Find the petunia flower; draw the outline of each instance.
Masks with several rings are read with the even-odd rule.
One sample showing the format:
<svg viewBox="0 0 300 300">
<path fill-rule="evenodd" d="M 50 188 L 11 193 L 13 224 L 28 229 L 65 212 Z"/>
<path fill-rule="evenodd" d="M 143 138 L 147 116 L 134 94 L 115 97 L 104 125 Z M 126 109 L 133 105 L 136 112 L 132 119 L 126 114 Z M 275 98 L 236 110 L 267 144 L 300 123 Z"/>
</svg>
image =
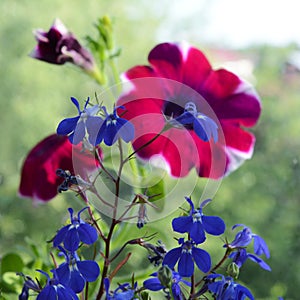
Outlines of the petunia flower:
<svg viewBox="0 0 300 300">
<path fill-rule="evenodd" d="M 91 260 L 87 260 L 81 261 L 76 252 L 71 252 L 67 253 L 63 248 L 59 247 L 65 257 L 66 261 L 60 265 L 54 270 L 60 283 L 72 289 L 76 293 L 80 293 L 84 288 L 86 282 L 91 282 L 95 281 L 98 277 L 100 273 L 100 269 L 97 263 Z"/>
<path fill-rule="evenodd" d="M 75 292 L 69 287 L 62 284 L 58 279 L 55 272 L 53 272 L 54 275 L 52 280 L 48 274 L 40 270 L 37 270 L 41 273 L 44 274 L 47 278 L 47 283 L 46 285 L 41 291 L 38 295 L 36 299 L 39 300 L 79 300 L 79 299 Z"/>
<path fill-rule="evenodd" d="M 49 63 L 61 65 L 69 62 L 74 64 L 89 72 L 95 69 L 95 64 L 94 59 L 92 55 L 86 48 L 82 47 L 76 37 L 71 33 L 68 30 L 65 26 L 59 19 L 55 19 L 55 20 L 48 32 L 43 30 L 39 29 L 35 31 L 35 37 L 38 43 L 37 45 L 30 55 L 32 57 Z"/>
<path fill-rule="evenodd" d="M 262 255 L 263 254 L 268 258 L 270 257 L 270 253 L 267 245 L 263 238 L 256 234 L 252 233 L 251 229 L 248 227 L 242 224 L 237 224 L 232 227 L 232 229 L 234 229 L 238 227 L 243 227 L 243 229 L 237 233 L 233 241 L 227 245 L 225 246 L 232 249 L 249 246 L 247 245 L 249 245 L 253 239 L 254 243 L 253 245 L 254 249 L 254 253 L 258 255 Z"/>
<path fill-rule="evenodd" d="M 101 117 L 96 116 L 96 114 L 100 109 L 98 105 L 95 105 L 91 107 L 86 107 L 89 103 L 89 97 L 84 106 L 84 110 L 80 110 L 80 105 L 76 98 L 72 97 L 71 96 L 71 100 L 76 107 L 78 111 L 78 116 L 71 118 L 66 118 L 60 122 L 57 128 L 57 135 L 67 135 L 71 143 L 76 145 L 82 141 L 86 135 L 86 131 L 88 134 L 89 141 L 92 145 L 96 137 L 92 135 L 96 134 L 95 133 L 94 128 L 97 128 L 103 121 Z"/>
<path fill-rule="evenodd" d="M 205 216 L 202 211 L 204 206 L 212 200 L 208 199 L 202 202 L 199 209 L 195 209 L 194 205 L 190 198 L 186 197 L 185 198 L 191 207 L 189 216 L 183 216 L 173 219 L 172 224 L 173 230 L 180 233 L 184 233 L 186 232 L 190 234 L 190 238 L 197 244 L 204 242 L 206 238 L 205 233 L 206 232 L 213 235 L 219 235 L 224 233 L 225 229 L 225 224 L 223 220 L 219 217 L 215 216 Z"/>
<path fill-rule="evenodd" d="M 182 283 L 188 286 L 191 286 L 191 283 L 187 281 L 182 279 L 178 272 L 172 271 L 171 287 L 173 296 L 175 300 L 183 300 L 182 295 L 181 288 L 180 284 Z M 169 287 L 162 284 L 162 283 L 157 276 L 159 274 L 156 272 L 150 275 L 154 277 L 146 280 L 143 283 L 144 288 L 145 288 L 152 291 L 157 291 L 162 290 L 166 288 L 168 288 Z"/>
<path fill-rule="evenodd" d="M 110 282 L 109 278 L 105 278 L 104 280 L 104 284 L 106 293 L 106 300 L 130 300 L 134 299 L 134 295 L 136 287 L 137 287 L 135 283 L 135 286 L 133 290 L 131 286 L 129 283 L 125 283 L 118 286 L 115 290 L 111 292 L 110 289 Z"/>
<path fill-rule="evenodd" d="M 216 300 L 223 300 L 228 299 L 233 300 L 244 299 L 248 298 L 252 300 L 254 300 L 254 298 L 250 291 L 245 287 L 239 284 L 234 282 L 234 280 L 230 277 L 224 277 L 223 275 L 219 274 L 211 274 L 207 276 L 207 280 L 213 280 L 213 282 L 209 283 L 208 286 L 209 291 L 211 291 L 214 295 Z M 222 280 L 217 280 L 215 279 L 219 278 Z"/>
<path fill-rule="evenodd" d="M 181 246 L 173 249 L 168 252 L 165 256 L 163 260 L 162 265 L 166 265 L 173 269 L 178 261 L 178 273 L 183 277 L 189 277 L 193 275 L 194 271 L 194 263 L 196 263 L 197 267 L 204 273 L 208 272 L 211 266 L 211 259 L 209 254 L 205 250 L 195 247 L 195 244 L 191 241 L 187 240 L 185 242 L 183 238 L 179 238 L 178 242 Z"/>
<path fill-rule="evenodd" d="M 270 267 L 264 260 L 257 256 L 253 254 L 246 252 L 248 251 L 244 248 L 240 248 L 235 251 L 229 255 L 229 256 L 236 265 L 240 268 L 241 268 L 244 263 L 249 259 L 253 261 L 259 265 L 262 268 L 268 271 L 272 271 Z"/>
<path fill-rule="evenodd" d="M 97 241 L 98 235 L 96 229 L 92 226 L 86 223 L 82 220 L 80 216 L 83 211 L 89 207 L 85 207 L 78 212 L 77 216 L 73 216 L 73 209 L 71 208 L 68 209 L 70 216 L 71 224 L 65 226 L 60 229 L 57 233 L 53 240 L 53 246 L 58 247 L 62 242 L 64 246 L 68 251 L 75 251 L 78 249 L 80 242 L 90 245 Z"/>
<path fill-rule="evenodd" d="M 63 178 L 56 175 L 56 170 L 59 169 L 68 170 L 73 175 L 75 175 L 74 169 L 76 166 L 76 174 L 81 176 L 84 179 L 88 179 L 88 174 L 98 168 L 99 164 L 93 155 L 92 155 L 87 151 L 83 151 L 81 143 L 75 146 L 71 144 L 66 136 L 60 136 L 56 134 L 52 134 L 41 141 L 31 150 L 25 159 L 22 167 L 21 178 L 18 192 L 20 197 L 28 197 L 33 198 L 34 201 L 49 201 L 57 195 L 59 185 L 63 182 Z M 100 147 L 98 150 L 100 156 L 102 155 Z"/>
<path fill-rule="evenodd" d="M 100 144 L 103 140 L 107 146 L 112 146 L 119 138 L 124 140 L 127 143 L 134 138 L 134 127 L 130 122 L 125 119 L 118 116 L 117 113 L 117 109 L 123 107 L 116 107 L 111 114 L 108 113 L 104 105 L 102 108 L 105 114 L 105 119 L 99 129 L 96 140 L 96 145 Z"/>
<path fill-rule="evenodd" d="M 165 161 L 168 169 L 173 176 L 178 177 L 186 176 L 194 167 L 200 177 L 219 178 L 238 168 L 244 160 L 252 157 L 255 141 L 254 135 L 245 130 L 256 124 L 260 114 L 260 100 L 252 87 L 237 76 L 224 69 L 213 70 L 211 65 L 201 51 L 185 44 L 162 43 L 153 48 L 148 57 L 151 66 L 136 66 L 128 70 L 123 76 L 125 91 L 116 104 L 124 106 L 126 110 L 122 117 L 132 122 L 135 128 L 135 137 L 133 141 L 133 146 L 139 157 L 146 160 L 153 158 L 160 157 Z"/>
</svg>

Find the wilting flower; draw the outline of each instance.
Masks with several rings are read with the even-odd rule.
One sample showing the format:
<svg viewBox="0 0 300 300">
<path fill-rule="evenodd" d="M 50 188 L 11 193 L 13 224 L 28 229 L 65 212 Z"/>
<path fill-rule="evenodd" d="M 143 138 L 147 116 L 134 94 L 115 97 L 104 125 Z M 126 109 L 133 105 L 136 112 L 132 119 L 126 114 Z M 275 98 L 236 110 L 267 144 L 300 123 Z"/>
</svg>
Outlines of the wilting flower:
<svg viewBox="0 0 300 300">
<path fill-rule="evenodd" d="M 103 122 L 101 118 L 95 115 L 100 109 L 98 105 L 95 105 L 91 107 L 86 107 L 89 103 L 89 98 L 88 98 L 82 111 L 80 110 L 80 106 L 76 98 L 72 97 L 71 96 L 71 100 L 76 107 L 78 111 L 78 116 L 71 118 L 67 118 L 61 121 L 58 126 L 57 131 L 57 135 L 67 135 L 71 143 L 76 145 L 83 140 L 86 135 L 86 131 L 89 135 L 89 139 L 90 143 L 96 139 L 93 136 L 94 132 L 94 128 L 97 128 Z"/>
<path fill-rule="evenodd" d="M 125 283 L 118 286 L 114 291 L 110 292 L 110 282 L 108 278 L 105 278 L 104 281 L 105 288 L 106 294 L 106 300 L 131 300 L 133 299 L 136 287 L 136 283 L 133 289 L 129 283 Z"/>
<path fill-rule="evenodd" d="M 270 253 L 267 245 L 263 238 L 256 234 L 252 233 L 251 229 L 248 227 L 242 224 L 237 224 L 232 227 L 233 230 L 234 228 L 242 226 L 243 230 L 239 231 L 236 235 L 233 241 L 227 245 L 225 246 L 232 249 L 249 246 L 248 245 L 252 242 L 250 241 L 254 240 L 254 244 L 253 245 L 255 254 L 260 255 L 264 254 L 268 258 L 270 257 Z"/>
<path fill-rule="evenodd" d="M 75 36 L 71 33 L 68 30 L 65 26 L 59 19 L 55 19 L 55 20 L 48 32 L 40 29 L 35 31 L 35 37 L 38 43 L 34 50 L 32 51 L 31 55 L 33 58 L 45 61 L 49 63 L 61 65 L 67 62 L 70 62 L 84 69 L 85 71 L 90 72 L 94 70 L 95 66 L 94 59 L 92 55 L 86 48 L 82 47 Z"/>
<path fill-rule="evenodd" d="M 160 157 L 166 162 L 170 172 L 173 176 L 182 177 L 188 174 L 191 169 L 195 167 L 200 177 L 219 178 L 235 169 L 246 159 L 251 158 L 255 141 L 255 136 L 244 129 L 255 125 L 260 114 L 260 103 L 257 95 L 251 86 L 232 73 L 224 69 L 214 70 L 202 52 L 195 48 L 182 44 L 163 43 L 153 48 L 148 57 L 151 66 L 134 66 L 123 75 L 125 88 L 129 87 L 119 99 L 117 104 L 126 108 L 123 118 L 131 121 L 135 127 L 135 138 L 132 145 L 140 158 L 145 159 Z"/>
<path fill-rule="evenodd" d="M 245 287 L 239 284 L 234 282 L 234 280 L 230 277 L 224 277 L 223 275 L 219 274 L 212 274 L 207 276 L 207 280 L 214 280 L 213 282 L 209 283 L 208 285 L 208 289 L 215 295 L 215 299 L 218 300 L 225 300 L 229 299 L 236 300 L 250 298 L 248 299 L 254 300 L 254 298 L 250 291 Z M 218 278 L 222 278 L 219 280 L 214 281 Z"/>
<path fill-rule="evenodd" d="M 51 280 L 49 276 L 50 275 L 40 270 L 39 271 L 47 277 L 47 283 L 46 285 L 38 295 L 36 299 L 39 300 L 79 300 L 79 299 L 75 292 L 69 287 L 62 284 L 57 277 L 54 270 L 53 274 L 55 274 Z"/>
<path fill-rule="evenodd" d="M 173 230 L 180 233 L 185 233 L 185 232 L 189 233 L 191 238 L 196 244 L 202 243 L 206 240 L 205 232 L 214 235 L 219 235 L 225 232 L 225 224 L 223 220 L 219 217 L 215 216 L 205 216 L 202 211 L 203 207 L 212 200 L 209 199 L 202 202 L 199 209 L 195 209 L 193 203 L 189 197 L 185 197 L 191 207 L 189 216 L 183 216 L 173 219 L 172 224 Z"/>
<path fill-rule="evenodd" d="M 102 108 L 105 114 L 105 118 L 100 127 L 96 140 L 96 146 L 103 141 L 106 145 L 110 146 L 116 142 L 119 138 L 123 139 L 127 143 L 134 138 L 134 128 L 132 124 L 127 120 L 122 118 L 117 115 L 117 108 L 115 108 L 112 114 L 109 114 L 104 106 Z"/>
<path fill-rule="evenodd" d="M 88 152 L 83 150 L 81 144 L 75 146 L 71 144 L 66 136 L 60 136 L 56 134 L 52 134 L 41 141 L 30 151 L 25 160 L 22 169 L 21 180 L 19 188 L 19 195 L 22 197 L 28 197 L 32 198 L 36 201 L 48 201 L 56 196 L 58 187 L 63 182 L 63 178 L 56 175 L 56 170 L 58 169 L 69 170 L 74 176 L 74 167 L 73 162 L 76 161 L 76 174 L 80 175 L 83 179 L 87 179 L 88 173 L 94 170 L 96 170 L 99 164 L 95 159 L 95 157 Z"/>
<path fill-rule="evenodd" d="M 170 284 L 172 291 L 173 296 L 175 300 L 179 300 L 183 299 L 182 296 L 181 288 L 180 284 L 182 283 L 188 286 L 191 286 L 191 283 L 187 281 L 182 279 L 178 272 L 171 271 L 171 282 Z M 162 290 L 169 287 L 161 282 L 161 281 L 158 277 L 158 273 L 156 272 L 150 275 L 154 277 L 148 279 L 143 282 L 143 286 L 147 289 L 153 291 L 157 291 Z"/>
<path fill-rule="evenodd" d="M 167 265 L 173 270 L 178 260 L 178 273 L 183 277 L 189 277 L 193 275 L 194 271 L 194 263 L 196 263 L 197 267 L 204 273 L 208 272 L 211 266 L 211 259 L 209 254 L 205 250 L 195 247 L 194 242 L 187 240 L 185 242 L 183 238 L 179 238 L 178 242 L 181 246 L 173 249 L 168 252 L 165 256 L 162 263 L 163 265 Z"/>
<path fill-rule="evenodd" d="M 60 283 L 66 286 L 71 288 L 74 292 L 78 293 L 82 291 L 86 282 L 91 282 L 95 281 L 98 277 L 100 273 L 100 269 L 97 263 L 94 261 L 89 260 L 81 261 L 76 252 L 67 253 L 63 248 L 59 247 L 62 252 L 65 256 L 66 262 L 62 263 L 55 271 L 55 272 Z"/>
<path fill-rule="evenodd" d="M 229 257 L 233 259 L 232 260 L 240 269 L 247 260 L 248 258 L 256 263 L 262 268 L 268 271 L 272 271 L 270 267 L 264 260 L 257 256 L 253 254 L 246 252 L 248 251 L 244 248 L 240 248 L 236 251 L 232 253 L 231 253 Z"/>
<path fill-rule="evenodd" d="M 67 225 L 63 227 L 59 230 L 54 238 L 53 243 L 53 247 L 58 247 L 62 242 L 64 246 L 68 251 L 75 251 L 78 249 L 80 242 L 84 243 L 89 245 L 94 243 L 97 240 L 98 236 L 96 229 L 82 220 L 80 216 L 83 211 L 89 207 L 86 207 L 78 212 L 77 216 L 73 216 L 73 209 L 69 208 L 71 224 Z"/>
</svg>

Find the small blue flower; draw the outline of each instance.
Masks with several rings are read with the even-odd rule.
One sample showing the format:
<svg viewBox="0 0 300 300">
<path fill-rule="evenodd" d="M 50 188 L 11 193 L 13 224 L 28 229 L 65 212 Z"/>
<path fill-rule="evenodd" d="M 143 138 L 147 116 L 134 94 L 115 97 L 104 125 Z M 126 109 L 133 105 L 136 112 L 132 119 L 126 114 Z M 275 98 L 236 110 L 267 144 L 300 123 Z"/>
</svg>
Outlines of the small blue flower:
<svg viewBox="0 0 300 300">
<path fill-rule="evenodd" d="M 248 227 L 242 224 L 237 224 L 232 227 L 233 230 L 237 227 L 243 226 L 243 230 L 239 231 L 236 235 L 234 241 L 229 244 L 225 246 L 228 247 L 232 249 L 249 246 L 248 245 L 252 242 L 250 241 L 254 240 L 254 253 L 258 255 L 260 255 L 264 254 L 268 258 L 270 257 L 270 253 L 267 245 L 263 238 L 262 238 L 256 234 L 252 233 L 251 229 Z"/>
<path fill-rule="evenodd" d="M 105 113 L 106 117 L 99 130 L 96 140 L 96 144 L 100 144 L 103 140 L 107 146 L 110 146 L 116 142 L 119 138 L 123 139 L 127 143 L 133 139 L 135 130 L 133 124 L 128 121 L 128 120 L 121 118 L 117 115 L 117 109 L 124 107 L 120 106 L 115 108 L 112 114 L 108 114 L 106 109 L 103 105 L 102 109 Z"/>
<path fill-rule="evenodd" d="M 56 276 L 55 271 L 54 274 L 53 272 L 54 276 L 51 280 L 48 274 L 40 270 L 37 270 L 46 276 L 48 280 L 46 285 L 38 295 L 36 299 L 37 300 L 79 300 L 79 299 L 75 292 L 70 288 L 61 284 Z"/>
<path fill-rule="evenodd" d="M 238 248 L 236 252 L 231 253 L 229 257 L 232 258 L 233 262 L 236 263 L 239 268 L 241 268 L 248 258 L 258 264 L 259 264 L 260 267 L 268 271 L 271 271 L 271 269 L 269 265 L 263 260 L 257 256 L 253 254 L 249 253 L 246 252 L 248 251 L 244 248 Z"/>
<path fill-rule="evenodd" d="M 53 247 L 58 247 L 62 242 L 66 250 L 73 252 L 77 250 L 79 246 L 80 242 L 87 244 L 93 244 L 97 240 L 98 236 L 96 229 L 90 225 L 86 223 L 80 218 L 80 214 L 89 207 L 86 207 L 78 212 L 77 217 L 73 217 L 73 209 L 69 208 L 68 210 L 70 214 L 71 224 L 65 226 L 59 230 L 54 238 L 53 243 Z"/>
<path fill-rule="evenodd" d="M 76 98 L 72 97 L 71 96 L 71 100 L 77 108 L 78 112 L 78 116 L 71 118 L 66 118 L 60 122 L 57 128 L 57 135 L 67 135 L 71 143 L 76 145 L 83 140 L 86 134 L 86 130 L 89 135 L 89 142 L 94 145 L 93 142 L 96 138 L 95 134 L 95 128 L 98 128 L 103 121 L 101 117 L 95 116 L 99 110 L 99 105 L 95 105 L 91 107 L 87 108 L 87 106 L 89 103 L 89 98 L 88 98 L 82 111 L 80 109 L 79 103 Z"/>
<path fill-rule="evenodd" d="M 71 288 L 75 293 L 81 292 L 84 288 L 86 282 L 91 282 L 95 281 L 98 277 L 100 273 L 100 269 L 97 263 L 94 261 L 89 260 L 81 261 L 76 253 L 76 252 L 67 253 L 63 248 L 59 247 L 65 257 L 66 261 L 59 266 L 55 271 L 60 283 Z"/>
<path fill-rule="evenodd" d="M 207 280 L 214 280 L 218 278 L 220 276 L 221 280 L 214 281 L 208 284 L 208 289 L 215 295 L 214 299 L 219 300 L 243 300 L 247 298 L 254 300 L 254 298 L 250 291 L 245 287 L 239 284 L 235 283 L 231 277 L 226 277 L 226 279 L 223 275 L 219 274 L 211 274 L 207 276 Z"/>
<path fill-rule="evenodd" d="M 198 112 L 195 103 L 191 102 L 187 102 L 185 106 L 184 111 L 181 115 L 170 121 L 170 124 L 176 127 L 182 125 L 185 127 L 192 127 L 197 136 L 204 141 L 209 141 L 212 136 L 215 143 L 218 141 L 218 127 L 214 120 L 203 114 Z"/>
<path fill-rule="evenodd" d="M 126 284 L 119 285 L 119 287 L 112 292 L 111 293 L 109 289 L 110 287 L 110 282 L 108 278 L 106 278 L 104 279 L 104 283 L 106 294 L 106 300 L 130 300 L 134 299 L 134 294 L 137 286 L 136 283 L 133 290 L 129 283 L 124 283 Z"/>
<path fill-rule="evenodd" d="M 185 241 L 182 237 L 177 241 L 181 246 L 177 248 L 172 249 L 166 254 L 162 263 L 164 265 L 168 265 L 173 270 L 178 260 L 178 273 L 183 277 L 189 277 L 193 275 L 194 271 L 194 262 L 200 270 L 205 273 L 209 271 L 211 266 L 211 260 L 210 256 L 206 251 L 196 247 L 194 242 L 189 240 Z"/>
<path fill-rule="evenodd" d="M 202 211 L 203 207 L 212 200 L 209 199 L 202 202 L 199 209 L 195 209 L 193 203 L 189 197 L 185 197 L 191 207 L 189 216 L 184 216 L 173 219 L 172 224 L 173 230 L 177 232 L 182 233 L 188 232 L 191 238 L 196 244 L 203 243 L 206 239 L 205 235 L 205 231 L 210 234 L 215 235 L 219 235 L 224 233 L 225 229 L 225 224 L 223 220 L 219 217 L 215 216 L 205 216 Z"/>
<path fill-rule="evenodd" d="M 182 283 L 188 286 L 191 286 L 191 283 L 187 281 L 182 279 L 178 272 L 172 271 L 172 283 L 171 287 L 173 296 L 175 300 L 183 300 L 182 295 L 181 288 L 180 284 Z M 159 274 L 156 272 L 150 275 L 154 277 L 155 278 L 152 278 L 148 279 L 143 282 L 143 286 L 147 289 L 153 291 L 158 291 L 167 288 L 165 285 L 164 287 L 157 276 Z"/>
</svg>

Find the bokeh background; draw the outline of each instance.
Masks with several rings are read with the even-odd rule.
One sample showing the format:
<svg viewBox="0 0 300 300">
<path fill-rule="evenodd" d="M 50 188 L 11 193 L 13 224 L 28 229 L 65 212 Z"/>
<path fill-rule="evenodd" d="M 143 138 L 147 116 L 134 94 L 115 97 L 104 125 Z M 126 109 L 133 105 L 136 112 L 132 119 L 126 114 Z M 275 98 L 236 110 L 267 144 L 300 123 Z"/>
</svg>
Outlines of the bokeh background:
<svg viewBox="0 0 300 300">
<path fill-rule="evenodd" d="M 66 208 L 72 205 L 80 207 L 78 200 L 71 194 L 60 195 L 45 205 L 34 206 L 30 200 L 18 198 L 17 193 L 22 162 L 30 149 L 45 136 L 54 132 L 59 121 L 67 115 L 71 116 L 74 112 L 69 100 L 70 95 L 82 100 L 100 90 L 98 86 L 73 66 L 67 65 L 60 67 L 33 60 L 28 55 L 36 44 L 31 31 L 36 28 L 48 29 L 55 17 L 59 17 L 72 32 L 85 44 L 85 36 L 96 34 L 93 23 L 102 15 L 109 15 L 114 22 L 116 42 L 122 49 L 122 54 L 118 62 L 120 73 L 133 65 L 146 63 L 147 55 L 154 45 L 160 42 L 185 40 L 202 49 L 216 67 L 225 66 L 253 83 L 261 97 L 263 109 L 259 123 L 254 130 L 257 140 L 253 158 L 223 181 L 215 197 L 215 204 L 207 210 L 223 217 L 229 226 L 242 222 L 253 228 L 253 231 L 264 237 L 271 249 L 271 257 L 268 262 L 272 269 L 270 273 L 261 269 L 252 262 L 246 263 L 240 279 L 251 288 L 257 299 L 276 299 L 279 295 L 287 299 L 299 299 L 300 273 L 300 207 L 299 203 L 300 181 L 300 26 L 297 14 L 297 2 L 292 0 L 278 1 L 199 0 L 159 1 L 135 0 L 114 1 L 104 0 L 76 1 L 42 0 L 38 1 L 28 0 L 0 0 L 0 73 L 1 77 L 0 96 L 1 131 L 0 162 L 0 256 L 12 251 L 26 254 L 26 240 L 30 239 L 38 244 L 50 239 L 66 217 Z M 211 249 L 223 244 L 217 238 Z M 232 237 L 229 228 L 227 236 Z"/>
</svg>

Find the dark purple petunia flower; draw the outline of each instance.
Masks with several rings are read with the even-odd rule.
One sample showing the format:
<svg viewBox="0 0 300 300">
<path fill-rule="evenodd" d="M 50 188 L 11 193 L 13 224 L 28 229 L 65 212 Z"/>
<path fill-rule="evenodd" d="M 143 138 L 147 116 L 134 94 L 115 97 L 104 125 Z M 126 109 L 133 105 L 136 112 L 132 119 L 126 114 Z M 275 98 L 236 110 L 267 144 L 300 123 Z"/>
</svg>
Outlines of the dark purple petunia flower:
<svg viewBox="0 0 300 300">
<path fill-rule="evenodd" d="M 242 224 L 237 224 L 232 227 L 233 230 L 237 227 L 243 227 L 243 230 L 239 231 L 236 235 L 233 241 L 227 245 L 225 246 L 232 249 L 249 246 L 248 245 L 250 244 L 253 239 L 254 242 L 254 246 L 253 244 L 255 254 L 260 255 L 264 254 L 268 258 L 270 257 L 270 253 L 267 245 L 263 238 L 256 234 L 252 233 L 251 229 L 248 227 Z"/>
<path fill-rule="evenodd" d="M 182 295 L 181 288 L 180 284 L 182 283 L 188 286 L 191 286 L 191 283 L 187 281 L 182 279 L 178 272 L 172 271 L 172 282 L 171 286 L 172 292 L 173 295 L 175 300 L 183 300 Z M 150 275 L 154 277 L 148 279 L 143 282 L 143 286 L 147 289 L 153 291 L 158 291 L 163 289 L 168 288 L 168 286 L 164 286 L 161 282 L 157 276 L 159 274 L 156 272 Z"/>
<path fill-rule="evenodd" d="M 153 157 L 161 156 L 167 164 L 168 171 L 175 177 L 185 177 L 191 169 L 196 168 L 198 175 L 202 177 L 213 178 L 219 178 L 238 168 L 244 160 L 252 157 L 255 141 L 255 136 L 244 129 L 255 126 L 260 114 L 260 102 L 258 96 L 252 87 L 237 76 L 224 69 L 214 70 L 209 62 L 201 51 L 186 44 L 161 43 L 150 51 L 148 58 L 150 65 L 146 66 L 139 65 L 130 69 L 123 75 L 125 91 L 116 104 L 126 107 L 123 117 L 132 122 L 135 127 L 135 137 L 132 145 L 141 159 L 149 160 Z M 169 123 L 182 125 L 172 127 L 164 130 Z"/>
<path fill-rule="evenodd" d="M 205 232 L 214 235 L 219 235 L 224 233 L 225 229 L 225 224 L 223 220 L 219 217 L 215 216 L 205 216 L 202 211 L 204 206 L 212 200 L 208 199 L 202 202 L 199 209 L 195 209 L 193 203 L 189 197 L 185 197 L 191 207 L 189 216 L 184 216 L 173 219 L 172 224 L 173 230 L 180 233 L 185 233 L 185 232 L 189 233 L 191 238 L 196 244 L 202 243 L 206 240 Z"/>
<path fill-rule="evenodd" d="M 189 277 L 193 275 L 194 271 L 194 263 L 196 263 L 197 267 L 204 273 L 208 272 L 211 266 L 211 260 L 210 256 L 206 251 L 196 247 L 195 246 L 194 242 L 189 240 L 185 241 L 181 238 L 177 241 L 181 246 L 173 249 L 168 252 L 165 256 L 163 260 L 162 265 L 166 265 L 172 269 L 173 269 L 178 261 L 178 273 L 183 277 Z"/>
<path fill-rule="evenodd" d="M 69 287 L 62 284 L 58 279 L 54 271 L 54 275 L 52 279 L 51 280 L 48 274 L 40 270 L 37 270 L 40 272 L 45 275 L 48 279 L 46 285 L 38 295 L 36 299 L 39 300 L 79 300 L 79 299 L 75 292 Z"/>
<path fill-rule="evenodd" d="M 59 247 L 65 257 L 66 261 L 59 266 L 55 271 L 55 272 L 60 283 L 72 289 L 76 293 L 80 293 L 84 288 L 86 282 L 91 282 L 95 281 L 98 277 L 100 273 L 100 269 L 97 263 L 94 261 L 89 260 L 81 261 L 76 253 L 77 252 L 73 252 L 67 253 L 63 248 Z"/>
<path fill-rule="evenodd" d="M 109 114 L 104 106 L 101 108 L 104 112 L 106 117 L 99 129 L 95 144 L 98 145 L 103 141 L 108 146 L 113 145 L 119 138 L 123 140 L 128 143 L 130 141 L 134 138 L 134 126 L 127 120 L 122 118 L 117 115 L 117 109 L 123 107 L 116 107 L 111 115 Z"/>
<path fill-rule="evenodd" d="M 94 243 L 97 240 L 98 236 L 96 229 L 90 225 L 84 222 L 80 217 L 80 214 L 88 207 L 86 207 L 78 212 L 77 217 L 73 217 L 73 209 L 71 208 L 68 209 L 70 214 L 71 224 L 65 226 L 59 230 L 53 240 L 53 246 L 58 247 L 62 242 L 66 250 L 73 252 L 77 250 L 79 246 L 80 242 L 84 243 L 89 245 Z"/>
<path fill-rule="evenodd" d="M 68 31 L 68 30 L 65 26 L 59 19 L 55 19 L 55 20 L 48 32 L 40 29 L 35 31 L 35 37 L 38 43 L 37 45 L 30 55 L 32 57 L 49 63 L 56 64 L 60 65 L 69 62 L 74 64 L 82 68 L 87 72 L 93 72 L 95 68 L 95 64 L 94 59 L 92 55 L 86 48 L 82 47 L 74 35 Z"/>
<path fill-rule="evenodd" d="M 209 283 L 208 284 L 208 288 L 214 295 L 216 300 L 240 300 L 248 298 L 252 300 L 254 300 L 254 298 L 250 291 L 245 287 L 239 284 L 234 282 L 234 280 L 230 277 L 224 277 L 223 275 L 219 274 L 211 274 L 207 276 L 207 280 L 213 280 L 213 282 Z M 217 278 L 221 278 L 221 280 L 216 280 Z"/>
<path fill-rule="evenodd" d="M 60 122 L 57 128 L 57 135 L 66 135 L 72 144 L 78 145 L 83 140 L 86 135 L 87 130 L 89 142 L 92 144 L 96 137 L 94 128 L 100 127 L 98 125 L 103 123 L 102 118 L 97 116 L 96 115 L 100 108 L 97 104 L 91 107 L 87 107 L 89 103 L 89 97 L 87 100 L 82 111 L 80 110 L 80 106 L 76 98 L 72 97 L 71 96 L 71 100 L 76 107 L 78 111 L 78 116 L 71 118 L 66 118 Z"/>
</svg>

